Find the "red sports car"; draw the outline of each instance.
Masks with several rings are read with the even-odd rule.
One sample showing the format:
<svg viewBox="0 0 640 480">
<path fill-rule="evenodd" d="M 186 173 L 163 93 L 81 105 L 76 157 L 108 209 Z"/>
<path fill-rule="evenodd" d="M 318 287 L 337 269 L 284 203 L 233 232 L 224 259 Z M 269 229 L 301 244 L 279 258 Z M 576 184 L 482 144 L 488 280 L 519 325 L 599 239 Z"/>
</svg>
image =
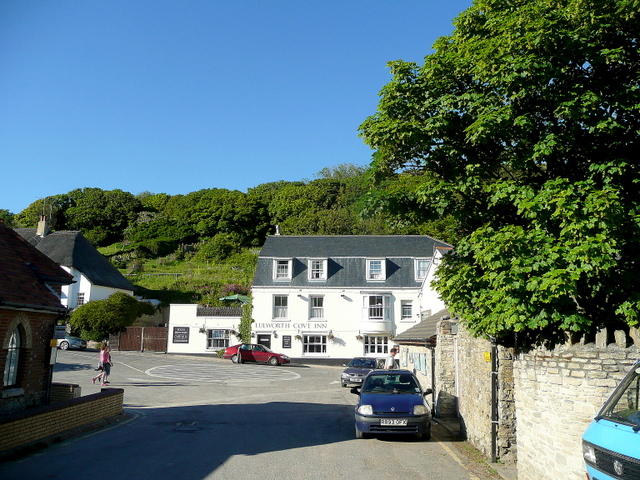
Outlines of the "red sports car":
<svg viewBox="0 0 640 480">
<path fill-rule="evenodd" d="M 290 363 L 290 358 L 286 355 L 273 352 L 266 346 L 259 344 L 239 344 L 226 348 L 222 358 L 230 359 L 235 363 L 253 362 L 268 363 L 274 366 Z"/>
</svg>

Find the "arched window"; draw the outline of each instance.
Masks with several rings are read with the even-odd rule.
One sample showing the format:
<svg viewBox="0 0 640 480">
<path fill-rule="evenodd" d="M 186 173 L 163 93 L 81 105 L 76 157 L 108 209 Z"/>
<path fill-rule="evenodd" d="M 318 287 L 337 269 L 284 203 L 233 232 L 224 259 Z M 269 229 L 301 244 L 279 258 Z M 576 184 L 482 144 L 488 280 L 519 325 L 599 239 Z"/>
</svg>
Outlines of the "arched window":
<svg viewBox="0 0 640 480">
<path fill-rule="evenodd" d="M 18 328 L 15 328 L 10 338 L 8 348 L 4 372 L 3 382 L 5 387 L 9 386 L 13 386 L 17 384 L 17 378 L 19 362 L 21 342 L 21 336 Z"/>
</svg>

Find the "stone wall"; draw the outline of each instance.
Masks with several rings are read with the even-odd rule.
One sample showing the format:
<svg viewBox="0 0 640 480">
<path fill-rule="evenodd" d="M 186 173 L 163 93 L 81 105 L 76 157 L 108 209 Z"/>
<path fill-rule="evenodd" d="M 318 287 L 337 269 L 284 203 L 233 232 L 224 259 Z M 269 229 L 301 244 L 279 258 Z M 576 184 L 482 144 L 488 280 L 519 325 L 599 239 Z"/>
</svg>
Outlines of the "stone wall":
<svg viewBox="0 0 640 480">
<path fill-rule="evenodd" d="M 587 345 L 562 346 L 552 351 L 542 349 L 518 355 L 514 365 L 514 383 L 516 394 L 518 445 L 518 480 L 584 480 L 585 470 L 582 458 L 581 437 L 588 425 L 619 381 L 638 357 L 640 352 L 637 347 L 623 348 L 615 344 L 605 346 Z"/>
<path fill-rule="evenodd" d="M 457 322 L 452 322 L 448 320 L 443 320 L 437 326 L 438 335 L 437 346 L 435 352 L 436 362 L 435 389 L 437 397 L 436 404 L 436 411 L 439 417 L 458 417 L 458 412 L 456 376 L 457 359 L 455 355 L 457 348 Z"/>
<path fill-rule="evenodd" d="M 457 365 L 456 371 L 459 415 L 463 431 L 468 441 L 488 458 L 495 457 L 506 464 L 516 461 L 516 436 L 514 392 L 513 385 L 513 350 L 498 346 L 493 346 L 489 340 L 482 338 L 474 338 L 460 325 L 458 325 L 457 348 L 454 352 Z M 492 428 L 492 402 L 495 402 L 496 420 L 495 433 Z M 492 372 L 492 355 L 496 355 L 496 371 Z M 494 392 L 493 376 L 497 378 Z"/>
</svg>

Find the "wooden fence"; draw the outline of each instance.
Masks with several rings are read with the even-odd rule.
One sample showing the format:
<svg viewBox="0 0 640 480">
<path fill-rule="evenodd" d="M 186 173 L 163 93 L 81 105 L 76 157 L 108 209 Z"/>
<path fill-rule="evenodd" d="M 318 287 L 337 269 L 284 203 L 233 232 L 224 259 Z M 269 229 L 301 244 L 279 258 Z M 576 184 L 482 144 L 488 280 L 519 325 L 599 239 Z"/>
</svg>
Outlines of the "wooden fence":
<svg viewBox="0 0 640 480">
<path fill-rule="evenodd" d="M 141 351 L 167 352 L 168 327 L 128 327 L 125 332 L 122 332 L 116 335 L 112 335 L 109 340 L 112 349 L 122 351 Z"/>
</svg>

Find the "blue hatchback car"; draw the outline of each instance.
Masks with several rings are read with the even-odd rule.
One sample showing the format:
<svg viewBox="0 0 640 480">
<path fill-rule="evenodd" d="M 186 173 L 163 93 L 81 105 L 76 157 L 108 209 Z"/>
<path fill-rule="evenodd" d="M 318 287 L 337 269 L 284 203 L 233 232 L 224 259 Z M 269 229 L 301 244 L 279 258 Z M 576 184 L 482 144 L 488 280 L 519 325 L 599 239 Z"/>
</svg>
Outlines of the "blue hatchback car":
<svg viewBox="0 0 640 480">
<path fill-rule="evenodd" d="M 417 379 L 413 373 L 407 370 L 373 370 L 365 378 L 361 387 L 352 387 L 351 392 L 359 396 L 355 411 L 355 428 L 356 438 L 363 438 L 369 434 L 400 434 L 411 433 L 422 439 L 429 440 L 431 436 L 431 425 L 432 417 L 431 410 L 424 397 L 432 392 L 431 388 L 423 391 Z"/>
</svg>

